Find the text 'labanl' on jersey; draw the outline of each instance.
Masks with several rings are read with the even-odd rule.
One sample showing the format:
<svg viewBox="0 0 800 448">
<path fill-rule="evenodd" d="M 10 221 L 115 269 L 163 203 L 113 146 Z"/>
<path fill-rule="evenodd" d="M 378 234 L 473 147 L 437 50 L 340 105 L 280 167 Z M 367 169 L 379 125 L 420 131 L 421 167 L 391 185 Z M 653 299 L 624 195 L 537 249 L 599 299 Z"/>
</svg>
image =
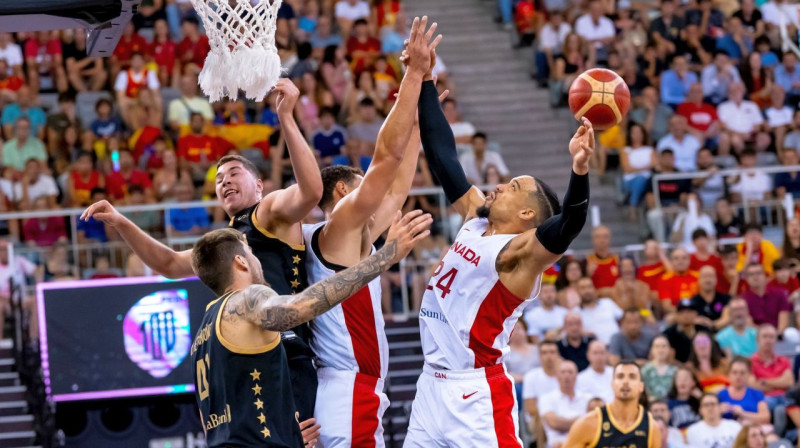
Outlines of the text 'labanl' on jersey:
<svg viewBox="0 0 800 448">
<path fill-rule="evenodd" d="M 502 362 L 509 350 L 508 345 L 509 336 L 516 322 L 530 302 L 538 296 L 541 284 L 541 275 L 536 279 L 533 292 L 526 298 L 517 297 L 503 285 L 496 270 L 495 261 L 502 250 L 517 234 L 501 234 L 482 236 L 488 228 L 488 219 L 477 218 L 465 222 L 448 251 L 433 273 L 424 293 L 419 316 L 422 345 L 426 363 L 432 367 L 450 370 L 464 370 L 491 366 Z"/>
</svg>

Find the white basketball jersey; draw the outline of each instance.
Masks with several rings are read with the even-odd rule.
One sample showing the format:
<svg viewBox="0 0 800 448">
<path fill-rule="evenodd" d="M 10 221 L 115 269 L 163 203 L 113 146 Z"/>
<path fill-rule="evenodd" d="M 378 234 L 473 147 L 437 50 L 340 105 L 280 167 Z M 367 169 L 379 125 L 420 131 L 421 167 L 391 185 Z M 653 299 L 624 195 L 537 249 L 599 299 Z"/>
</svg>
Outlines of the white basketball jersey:
<svg viewBox="0 0 800 448">
<path fill-rule="evenodd" d="M 345 301 L 310 322 L 313 335 L 311 347 L 317 358 L 318 367 L 330 367 L 340 370 L 361 372 L 378 378 L 385 378 L 388 366 L 388 343 L 385 332 L 381 303 L 381 293 L 380 278 L 378 277 Z M 326 279 L 346 268 L 324 262 L 319 249 L 318 236 L 325 222 L 312 225 L 303 225 L 303 234 L 307 250 L 306 265 L 308 281 L 310 285 Z"/>
<path fill-rule="evenodd" d="M 526 299 L 519 298 L 507 289 L 500 281 L 495 266 L 496 258 L 501 251 L 517 234 L 482 236 L 488 226 L 488 219 L 472 219 L 463 225 L 454 242 L 434 272 L 424 294 L 419 315 L 422 346 L 426 363 L 435 368 L 454 370 L 464 370 L 491 366 L 502 362 L 509 349 L 508 340 L 515 323 L 529 303 L 538 295 L 541 282 L 541 274 L 537 279 L 531 295 Z"/>
</svg>

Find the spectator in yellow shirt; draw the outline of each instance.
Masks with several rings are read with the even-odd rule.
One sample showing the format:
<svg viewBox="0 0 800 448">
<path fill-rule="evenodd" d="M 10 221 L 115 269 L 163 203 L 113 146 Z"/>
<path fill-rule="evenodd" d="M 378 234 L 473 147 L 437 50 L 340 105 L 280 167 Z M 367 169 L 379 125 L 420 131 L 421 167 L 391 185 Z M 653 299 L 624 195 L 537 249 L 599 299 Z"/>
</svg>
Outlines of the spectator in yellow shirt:
<svg viewBox="0 0 800 448">
<path fill-rule="evenodd" d="M 758 224 L 754 223 L 750 223 L 745 225 L 743 229 L 744 235 L 744 242 L 737 244 L 737 249 L 739 256 L 737 264 L 737 271 L 741 272 L 748 264 L 752 262 L 761 264 L 768 276 L 772 276 L 773 272 L 772 263 L 780 257 L 780 251 L 769 241 L 763 239 L 763 234 L 762 227 Z"/>
</svg>

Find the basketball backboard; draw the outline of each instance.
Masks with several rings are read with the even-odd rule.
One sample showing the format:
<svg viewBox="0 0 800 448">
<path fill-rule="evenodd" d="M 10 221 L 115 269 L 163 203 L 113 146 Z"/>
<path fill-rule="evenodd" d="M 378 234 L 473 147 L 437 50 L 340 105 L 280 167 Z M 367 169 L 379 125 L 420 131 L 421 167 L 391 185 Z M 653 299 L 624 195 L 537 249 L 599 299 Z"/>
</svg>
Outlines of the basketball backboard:
<svg viewBox="0 0 800 448">
<path fill-rule="evenodd" d="M 118 42 L 125 24 L 131 19 L 141 0 L 25 0 L 21 1 L 0 1 L 0 31 L 7 32 L 56 30 L 60 29 L 83 28 L 87 30 L 87 53 L 91 56 L 106 57 L 111 56 Z"/>
</svg>

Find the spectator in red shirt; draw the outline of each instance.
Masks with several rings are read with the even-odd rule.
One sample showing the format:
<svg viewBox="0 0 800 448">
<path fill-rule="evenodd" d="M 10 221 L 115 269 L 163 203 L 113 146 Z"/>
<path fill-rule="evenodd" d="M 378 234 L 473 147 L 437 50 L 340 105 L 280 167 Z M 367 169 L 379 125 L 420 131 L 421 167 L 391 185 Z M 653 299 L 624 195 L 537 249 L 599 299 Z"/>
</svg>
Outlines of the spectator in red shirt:
<svg viewBox="0 0 800 448">
<path fill-rule="evenodd" d="M 92 152 L 83 151 L 78 154 L 75 162 L 73 164 L 73 168 L 70 172 L 67 183 L 67 205 L 71 207 L 80 207 L 90 205 L 91 191 L 96 188 L 105 188 L 105 182 L 104 176 L 94 169 Z"/>
<path fill-rule="evenodd" d="M 207 55 L 210 50 L 210 46 L 207 36 L 200 33 L 198 20 L 194 17 L 190 16 L 183 19 L 182 24 L 182 30 L 184 37 L 177 45 L 176 52 L 184 72 L 191 71 L 198 73 L 203 66 Z"/>
<path fill-rule="evenodd" d="M 788 299 L 788 294 L 784 289 L 768 286 L 766 274 L 762 265 L 752 261 L 745 270 L 749 290 L 744 292 L 742 296 L 747 303 L 754 325 L 770 324 L 781 333 L 789 326 L 791 313 L 793 308 Z"/>
<path fill-rule="evenodd" d="M 699 289 L 698 281 L 699 277 L 698 273 L 689 269 L 690 257 L 686 250 L 679 248 L 675 248 L 670 255 L 670 263 L 673 269 L 663 274 L 659 282 L 658 295 L 665 315 L 670 314 L 675 311 L 675 305 L 683 299 L 689 299 L 698 293 Z"/>
<path fill-rule="evenodd" d="M 607 297 L 611 295 L 613 287 L 619 276 L 618 268 L 619 262 L 619 257 L 615 254 L 610 253 L 611 236 L 608 227 L 604 226 L 598 226 L 593 229 L 592 234 L 593 253 L 587 256 L 587 274 L 592 278 L 594 285 L 598 290 L 598 294 L 603 297 Z"/>
<path fill-rule="evenodd" d="M 130 66 L 132 58 L 135 53 L 143 53 L 147 51 L 148 47 L 147 41 L 140 35 L 136 32 L 133 22 L 128 22 L 123 29 L 123 33 L 110 59 L 110 71 L 111 79 L 116 79 L 118 73 L 126 68 Z"/>
<path fill-rule="evenodd" d="M 10 73 L 8 62 L 4 59 L 0 59 L 0 107 L 4 105 L 16 101 L 16 93 L 25 83 L 22 79 Z"/>
<path fill-rule="evenodd" d="M 704 266 L 710 266 L 714 268 L 718 279 L 724 272 L 721 258 L 717 255 L 711 252 L 711 247 L 707 232 L 701 228 L 697 228 L 692 234 L 692 242 L 695 249 L 695 253 L 691 254 L 690 261 L 690 265 L 689 270 L 698 271 Z"/>
<path fill-rule="evenodd" d="M 644 244 L 643 253 L 644 259 L 642 263 L 637 269 L 637 279 L 646 283 L 653 294 L 653 298 L 657 297 L 656 293 L 658 289 L 658 283 L 661 277 L 667 270 L 665 266 L 666 256 L 659 242 L 650 238 Z"/>
<path fill-rule="evenodd" d="M 359 19 L 355 21 L 352 34 L 347 41 L 346 46 L 347 54 L 351 59 L 351 70 L 355 73 L 359 73 L 364 70 L 372 67 L 375 60 L 380 54 L 381 48 L 381 42 L 369 34 L 368 22 L 364 19 Z"/>
<path fill-rule="evenodd" d="M 115 172 L 108 176 L 106 183 L 108 192 L 110 197 L 116 200 L 121 200 L 127 198 L 127 187 L 133 185 L 138 185 L 143 188 L 148 202 L 152 202 L 153 198 L 152 184 L 149 176 L 143 171 L 136 169 L 133 157 L 128 149 L 123 149 L 119 151 L 119 171 Z"/>
<path fill-rule="evenodd" d="M 782 356 L 777 356 L 775 352 L 775 346 L 777 339 L 777 333 L 775 327 L 769 324 L 764 324 L 759 326 L 756 339 L 758 347 L 757 352 L 751 357 L 752 365 L 752 372 L 754 380 L 752 386 L 764 393 L 769 408 L 771 413 L 777 405 L 785 404 L 785 393 L 794 383 L 790 361 Z"/>
<path fill-rule="evenodd" d="M 181 169 L 185 169 L 190 171 L 194 180 L 202 182 L 205 178 L 209 168 L 219 160 L 222 156 L 218 143 L 218 139 L 204 133 L 205 125 L 205 120 L 202 114 L 193 112 L 190 119 L 191 132 L 179 138 L 177 145 L 177 155 L 180 162 Z"/>
<path fill-rule="evenodd" d="M 25 44 L 24 51 L 25 61 L 27 65 L 27 70 L 28 82 L 33 92 L 38 93 L 41 87 L 40 77 L 51 77 L 58 91 L 61 92 L 68 90 L 68 84 L 66 74 L 63 65 L 63 58 L 61 42 L 59 38 L 59 31 L 38 31 Z"/>
<path fill-rule="evenodd" d="M 698 82 L 691 85 L 685 101 L 678 106 L 675 113 L 686 118 L 688 125 L 688 132 L 692 135 L 700 142 L 704 142 L 707 148 L 711 142 L 711 147 L 716 147 L 716 140 L 719 135 L 720 129 L 716 108 L 710 104 L 703 102 L 703 91 L 702 84 Z"/>
<path fill-rule="evenodd" d="M 143 120 L 135 120 L 137 109 L 148 109 L 152 106 L 152 110 L 148 110 L 148 117 L 157 117 L 159 125 L 161 121 L 161 96 L 159 92 L 160 84 L 156 74 L 146 68 L 143 54 L 137 52 L 132 55 L 129 68 L 118 73 L 114 86 L 117 101 L 124 122 L 135 129 L 140 128 L 143 123 L 137 123 Z"/>
<path fill-rule="evenodd" d="M 154 25 L 154 34 L 153 41 L 148 51 L 148 55 L 158 67 L 157 74 L 159 80 L 161 84 L 166 86 L 173 85 L 177 82 L 174 77 L 179 71 L 175 69 L 177 64 L 176 49 L 177 47 L 169 35 L 169 29 L 166 20 L 162 19 L 157 19 Z"/>
<path fill-rule="evenodd" d="M 773 273 L 774 277 L 768 284 L 768 286 L 784 289 L 790 296 L 800 288 L 800 282 L 793 271 L 794 266 L 793 261 L 787 258 L 781 258 L 773 262 Z"/>
<path fill-rule="evenodd" d="M 26 220 L 23 225 L 23 233 L 25 241 L 31 246 L 44 247 L 49 247 L 59 241 L 67 239 L 64 217 L 60 216 L 52 216 L 44 218 L 31 218 Z M 40 197 L 35 200 L 33 209 L 36 211 L 45 211 L 50 209 L 46 197 Z"/>
</svg>

